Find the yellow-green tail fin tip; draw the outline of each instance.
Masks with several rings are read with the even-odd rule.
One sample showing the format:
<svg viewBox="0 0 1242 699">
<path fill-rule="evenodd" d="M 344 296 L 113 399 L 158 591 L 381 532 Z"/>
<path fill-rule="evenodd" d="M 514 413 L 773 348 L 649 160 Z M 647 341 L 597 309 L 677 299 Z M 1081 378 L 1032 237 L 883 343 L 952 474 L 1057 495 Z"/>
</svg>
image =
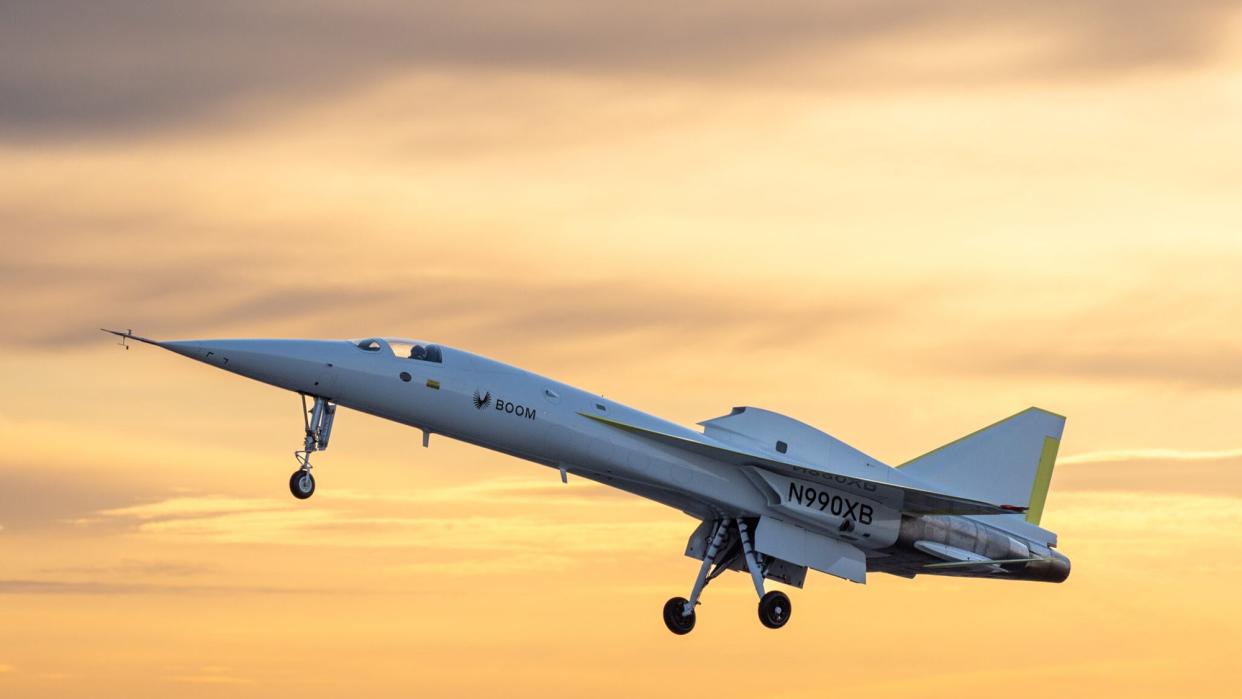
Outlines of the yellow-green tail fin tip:
<svg viewBox="0 0 1242 699">
<path fill-rule="evenodd" d="M 1039 525 L 1041 520 L 1047 497 L 1058 451 L 1060 440 L 1052 437 L 1045 437 L 1036 474 L 1032 488 L 1026 519 L 1031 524 Z"/>
</svg>

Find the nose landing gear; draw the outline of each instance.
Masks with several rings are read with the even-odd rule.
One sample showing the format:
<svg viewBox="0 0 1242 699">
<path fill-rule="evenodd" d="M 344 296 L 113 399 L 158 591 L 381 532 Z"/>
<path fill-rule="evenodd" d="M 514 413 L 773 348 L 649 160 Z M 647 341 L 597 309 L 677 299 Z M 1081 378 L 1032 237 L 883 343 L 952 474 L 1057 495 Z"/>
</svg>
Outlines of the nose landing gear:
<svg viewBox="0 0 1242 699">
<path fill-rule="evenodd" d="M 311 473 L 310 455 L 314 452 L 326 450 L 329 440 L 337 406 L 326 399 L 319 397 L 313 397 L 313 406 L 307 410 L 306 394 L 301 394 L 305 431 L 304 449 L 293 452 L 300 468 L 291 475 L 289 483 L 290 491 L 295 498 L 306 499 L 313 495 L 315 488 L 315 480 Z"/>
<path fill-rule="evenodd" d="M 295 498 L 302 499 L 306 499 L 313 495 L 315 488 L 315 483 L 314 478 L 308 469 L 300 469 L 291 475 L 289 485 L 291 492 Z"/>
</svg>

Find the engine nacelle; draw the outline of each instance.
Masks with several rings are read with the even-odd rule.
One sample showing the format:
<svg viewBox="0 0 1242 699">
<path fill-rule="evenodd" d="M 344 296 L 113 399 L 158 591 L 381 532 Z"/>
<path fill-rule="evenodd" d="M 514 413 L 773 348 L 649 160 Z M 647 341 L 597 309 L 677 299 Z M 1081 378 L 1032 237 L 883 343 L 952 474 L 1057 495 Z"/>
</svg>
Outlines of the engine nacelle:
<svg viewBox="0 0 1242 699">
<path fill-rule="evenodd" d="M 931 515 L 917 516 L 902 516 L 897 545 L 925 553 L 935 550 L 959 550 L 986 560 L 1007 560 L 1031 558 L 1041 559 L 1022 564 L 1005 566 L 1006 577 L 1018 579 L 1061 583 L 1069 577 L 1071 563 L 1067 557 L 1052 549 L 1036 543 L 1027 543 L 1014 538 L 999 530 L 964 517 Z"/>
</svg>

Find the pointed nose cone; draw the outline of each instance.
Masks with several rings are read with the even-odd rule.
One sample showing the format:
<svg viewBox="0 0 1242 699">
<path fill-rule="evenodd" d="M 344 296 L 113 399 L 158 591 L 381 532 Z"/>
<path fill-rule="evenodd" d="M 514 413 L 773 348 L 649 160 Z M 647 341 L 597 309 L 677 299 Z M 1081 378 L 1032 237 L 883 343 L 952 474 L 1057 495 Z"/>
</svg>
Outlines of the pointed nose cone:
<svg viewBox="0 0 1242 699">
<path fill-rule="evenodd" d="M 285 389 L 329 397 L 334 377 L 334 358 L 341 344 L 337 341 L 304 340 L 229 339 L 225 340 L 201 340 L 173 341 L 158 343 L 165 349 L 225 370 Z"/>
<path fill-rule="evenodd" d="M 227 349 L 236 349 L 229 346 L 236 341 L 218 340 L 204 340 L 202 341 L 175 341 L 161 342 L 160 346 L 173 352 L 189 358 L 210 363 L 217 366 L 221 366 L 221 358 Z"/>
</svg>

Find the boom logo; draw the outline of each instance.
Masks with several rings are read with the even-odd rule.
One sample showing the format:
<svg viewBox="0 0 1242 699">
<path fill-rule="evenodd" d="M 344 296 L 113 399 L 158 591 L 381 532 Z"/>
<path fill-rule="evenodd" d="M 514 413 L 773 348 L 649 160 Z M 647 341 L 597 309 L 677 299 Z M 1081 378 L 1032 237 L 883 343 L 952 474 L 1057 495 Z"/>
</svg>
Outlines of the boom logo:
<svg viewBox="0 0 1242 699">
<path fill-rule="evenodd" d="M 494 398 L 490 391 L 481 391 L 476 389 L 473 394 L 473 405 L 479 410 L 484 410 L 494 405 L 496 411 L 518 416 L 532 420 L 536 419 L 536 409 L 524 406 L 504 399 L 498 396 Z"/>
<path fill-rule="evenodd" d="M 498 398 L 496 399 L 496 410 L 532 420 L 536 419 L 536 409 L 528 407 Z"/>
<path fill-rule="evenodd" d="M 482 394 L 476 389 L 473 394 L 473 404 L 477 409 L 481 410 L 491 405 L 492 399 L 490 391 L 485 392 Z"/>
</svg>

